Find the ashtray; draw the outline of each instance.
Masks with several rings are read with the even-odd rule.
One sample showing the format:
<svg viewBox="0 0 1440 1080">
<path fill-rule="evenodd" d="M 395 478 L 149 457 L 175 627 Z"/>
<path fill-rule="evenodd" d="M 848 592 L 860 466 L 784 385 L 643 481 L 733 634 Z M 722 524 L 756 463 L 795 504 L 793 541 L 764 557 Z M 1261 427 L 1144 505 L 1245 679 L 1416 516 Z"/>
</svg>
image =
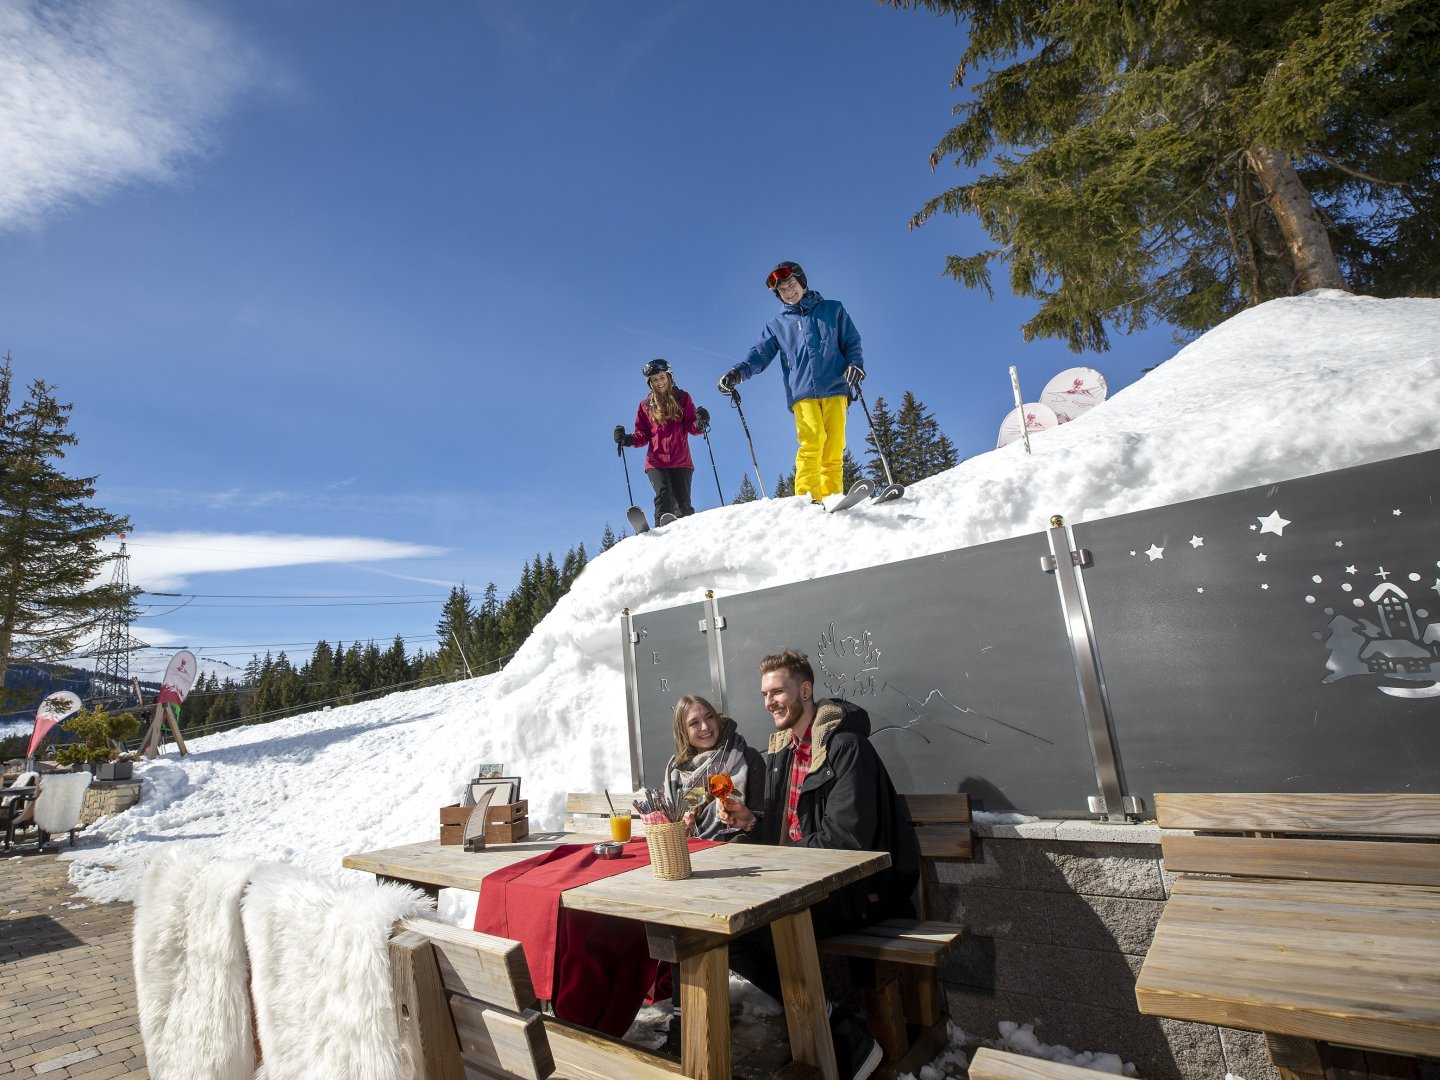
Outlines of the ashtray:
<svg viewBox="0 0 1440 1080">
<path fill-rule="evenodd" d="M 617 859 L 623 854 L 624 844 L 613 841 L 604 841 L 594 845 L 593 851 L 600 859 Z"/>
</svg>

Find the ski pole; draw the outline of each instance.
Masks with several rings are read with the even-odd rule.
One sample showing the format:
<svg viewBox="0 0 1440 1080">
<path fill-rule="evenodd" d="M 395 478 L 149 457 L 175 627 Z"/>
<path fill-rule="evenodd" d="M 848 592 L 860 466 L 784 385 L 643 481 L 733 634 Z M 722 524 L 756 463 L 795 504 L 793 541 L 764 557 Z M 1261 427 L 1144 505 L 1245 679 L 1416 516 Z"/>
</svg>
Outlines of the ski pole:
<svg viewBox="0 0 1440 1080">
<path fill-rule="evenodd" d="M 873 440 L 885 474 L 888 487 L 895 487 L 888 463 L 866 403 L 860 386 L 857 384 L 855 388 L 856 397 L 860 402 L 866 416 Z"/>
<path fill-rule="evenodd" d="M 709 439 L 708 424 L 706 430 L 702 433 L 706 442 L 717 486 L 717 492 L 721 505 L 725 505 L 725 501 L 721 487 L 712 447 Z"/>
<path fill-rule="evenodd" d="M 751 437 L 741 406 L 740 396 L 737 390 L 732 387 L 730 394 L 732 406 L 737 410 L 745 435 L 754 467 L 761 497 L 768 498 L 764 488 L 763 481 L 760 474 L 760 468 Z"/>
<path fill-rule="evenodd" d="M 625 458 L 623 453 L 624 447 L 617 443 L 617 453 L 620 457 L 624 467 L 627 489 L 627 494 L 632 506 L 636 505 L 633 496 L 633 492 L 628 471 L 628 463 Z"/>
</svg>

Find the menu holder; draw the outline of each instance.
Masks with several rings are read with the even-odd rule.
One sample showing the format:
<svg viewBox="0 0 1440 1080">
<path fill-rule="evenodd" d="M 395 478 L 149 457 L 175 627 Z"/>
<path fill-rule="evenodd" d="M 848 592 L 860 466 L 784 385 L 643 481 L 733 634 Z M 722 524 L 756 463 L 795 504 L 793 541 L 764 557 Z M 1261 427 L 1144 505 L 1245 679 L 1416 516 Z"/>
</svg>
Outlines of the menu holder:
<svg viewBox="0 0 1440 1080">
<path fill-rule="evenodd" d="M 488 792 L 496 805 L 519 802 L 521 795 L 521 781 L 519 777 L 496 777 L 494 778 L 474 778 L 469 783 L 468 790 L 471 801 L 478 803 L 483 795 Z"/>
<path fill-rule="evenodd" d="M 486 845 L 487 815 L 495 791 L 486 791 L 478 798 L 467 819 L 464 830 L 463 844 L 465 852 L 476 852 L 483 851 Z"/>
</svg>

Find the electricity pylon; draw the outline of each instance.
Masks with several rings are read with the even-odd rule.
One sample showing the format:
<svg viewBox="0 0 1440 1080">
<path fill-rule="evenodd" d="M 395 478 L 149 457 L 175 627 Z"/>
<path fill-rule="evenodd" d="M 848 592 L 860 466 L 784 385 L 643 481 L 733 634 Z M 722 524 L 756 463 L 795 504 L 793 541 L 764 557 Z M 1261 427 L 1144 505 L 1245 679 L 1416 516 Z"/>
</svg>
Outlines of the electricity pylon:
<svg viewBox="0 0 1440 1080">
<path fill-rule="evenodd" d="M 95 656 L 95 672 L 90 696 L 105 699 L 128 699 L 131 693 L 130 656 L 134 652 L 146 644 L 133 638 L 130 632 L 130 624 L 134 616 L 132 600 L 139 590 L 132 590 L 129 583 L 128 566 L 129 557 L 125 542 L 125 534 L 121 534 L 121 543 L 112 574 L 111 587 L 118 601 L 106 613 L 101 624 Z"/>
</svg>

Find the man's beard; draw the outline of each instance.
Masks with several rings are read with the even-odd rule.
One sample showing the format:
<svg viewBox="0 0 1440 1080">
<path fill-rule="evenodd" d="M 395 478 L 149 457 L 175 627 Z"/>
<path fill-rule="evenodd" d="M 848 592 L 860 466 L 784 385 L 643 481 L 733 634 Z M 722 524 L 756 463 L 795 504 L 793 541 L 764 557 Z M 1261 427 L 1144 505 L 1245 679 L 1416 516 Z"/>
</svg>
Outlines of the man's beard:
<svg viewBox="0 0 1440 1080">
<path fill-rule="evenodd" d="M 798 727 L 805 714 L 804 702 L 793 702 L 776 721 L 777 730 L 791 730 Z"/>
</svg>

